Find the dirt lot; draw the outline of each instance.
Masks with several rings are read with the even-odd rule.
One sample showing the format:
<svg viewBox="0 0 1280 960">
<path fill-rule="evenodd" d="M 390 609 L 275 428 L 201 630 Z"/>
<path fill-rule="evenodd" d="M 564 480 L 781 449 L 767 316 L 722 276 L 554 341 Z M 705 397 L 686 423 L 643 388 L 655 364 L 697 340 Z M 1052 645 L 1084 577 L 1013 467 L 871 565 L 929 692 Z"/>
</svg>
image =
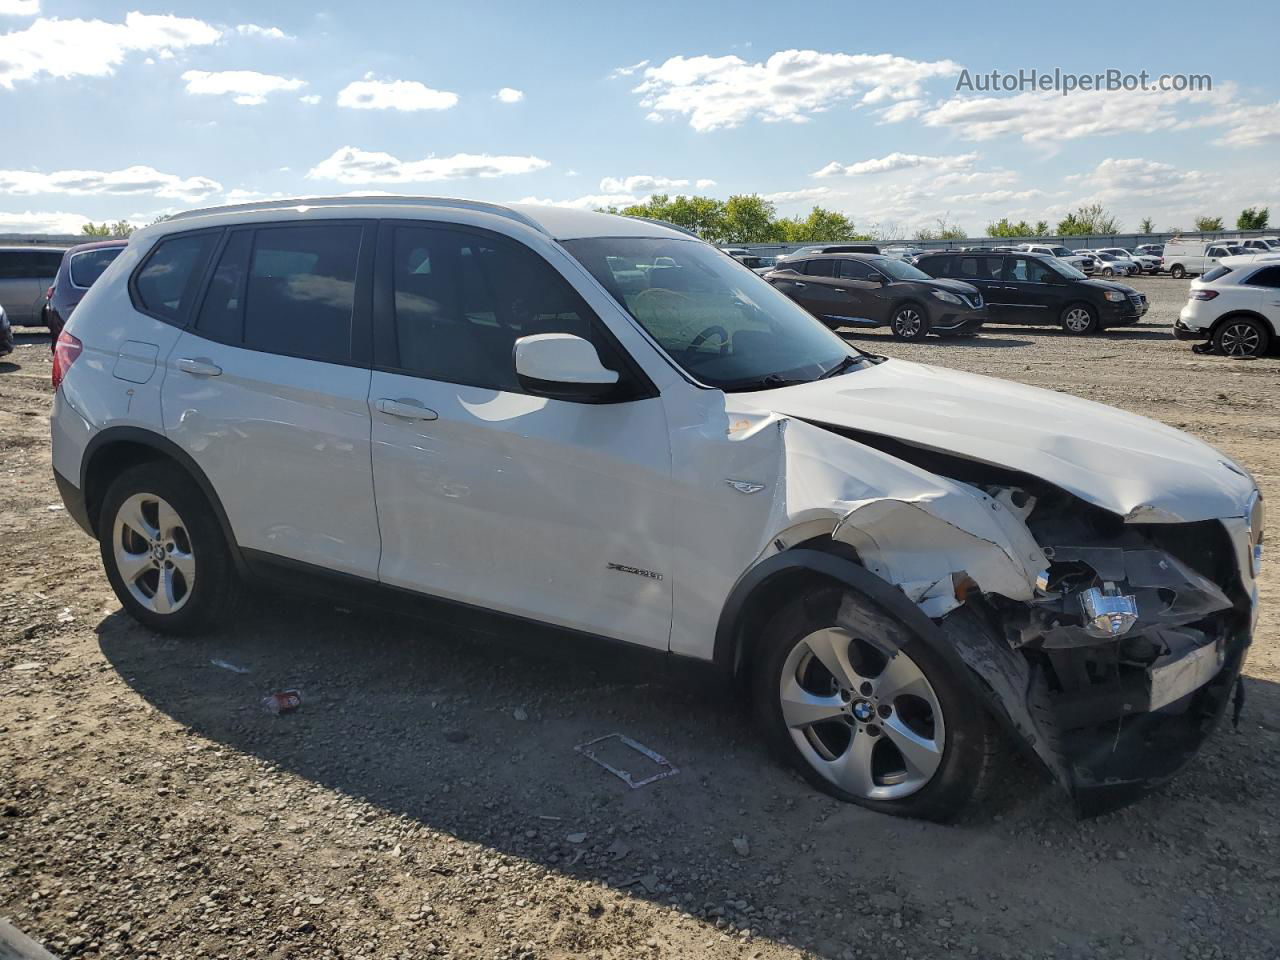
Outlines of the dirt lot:
<svg viewBox="0 0 1280 960">
<path fill-rule="evenodd" d="M 636 680 L 616 665 L 503 651 L 427 624 L 335 609 L 324 601 L 272 598 L 222 634 L 184 643 L 152 635 L 121 616 L 91 544 L 64 513 L 51 480 L 46 417 L 50 399 L 48 344 L 33 331 L 0 367 L 0 463 L 5 481 L 0 533 L 0 913 L 63 957 L 715 957 L 1105 957 L 1272 958 L 1280 956 L 1280 772 L 1280 568 L 1273 559 L 1264 574 L 1264 615 L 1248 668 L 1249 704 L 1239 730 L 1222 729 L 1191 768 L 1163 791 L 1120 813 L 1078 823 L 1060 795 L 1031 776 L 997 809 L 955 828 L 892 820 L 820 797 L 767 757 L 740 709 L 690 687 Z M 1271 503 L 1280 505 L 1280 357 L 1250 362 L 1196 356 L 1167 334 L 1187 284 L 1157 278 L 1138 282 L 1155 304 L 1143 326 L 1083 340 L 1044 330 L 994 328 L 976 340 L 905 346 L 874 333 L 858 339 L 872 349 L 1062 390 L 1160 419 L 1208 439 L 1255 470 Z M 669 756 L 680 774 L 633 791 L 573 751 L 575 744 L 619 730 Z M 259 697 L 290 684 L 304 691 L 302 710 L 277 719 L 257 711 Z M 1280 542 L 1274 507 L 1269 542 Z"/>
</svg>

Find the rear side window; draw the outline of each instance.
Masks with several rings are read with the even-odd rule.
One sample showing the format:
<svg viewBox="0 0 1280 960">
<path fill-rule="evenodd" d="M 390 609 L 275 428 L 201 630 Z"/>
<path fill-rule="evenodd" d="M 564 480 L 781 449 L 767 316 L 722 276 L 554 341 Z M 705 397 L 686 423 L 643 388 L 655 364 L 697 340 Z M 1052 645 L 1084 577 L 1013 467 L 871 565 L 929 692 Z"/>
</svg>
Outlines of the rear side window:
<svg viewBox="0 0 1280 960">
<path fill-rule="evenodd" d="M 334 363 L 350 363 L 356 282 L 363 229 L 361 224 L 318 224 L 293 227 L 273 227 L 232 231 L 215 267 L 195 325 L 202 336 L 255 350 Z"/>
<path fill-rule="evenodd" d="M 73 255 L 70 260 L 70 277 L 73 285 L 87 289 L 99 278 L 109 264 L 119 255 L 123 248 L 116 247 L 92 250 Z"/>
<path fill-rule="evenodd" d="M 953 267 L 954 256 L 926 256 L 920 258 L 915 265 L 932 277 L 948 277 Z"/>
<path fill-rule="evenodd" d="M 1202 281 L 1211 282 L 1221 278 L 1232 272 L 1230 267 L 1219 266 L 1210 270 L 1203 275 Z"/>
<path fill-rule="evenodd" d="M 523 336 L 545 333 L 570 333 L 592 342 L 606 367 L 621 370 L 616 354 L 599 330 L 596 316 L 560 274 L 538 255 L 520 245 L 482 235 L 441 227 L 399 227 L 394 230 L 392 275 L 394 324 L 400 370 L 430 379 L 512 392 L 523 392 L 514 374 L 514 341 Z M 653 270 L 675 270 L 655 263 Z"/>
<path fill-rule="evenodd" d="M 143 311 L 163 320 L 173 322 L 182 320 L 194 299 L 208 259 L 217 238 L 213 231 L 169 237 L 159 242 L 134 277 L 132 285 L 135 305 Z"/>
<path fill-rule="evenodd" d="M 1280 288 L 1280 266 L 1272 266 L 1261 270 L 1251 276 L 1247 281 L 1247 285 L 1270 288 Z M 1208 274 L 1204 279 L 1209 279 Z"/>
<path fill-rule="evenodd" d="M 964 256 L 955 258 L 956 270 L 948 275 L 966 280 L 991 280 L 1000 278 L 1003 264 L 1003 258 L 999 256 Z"/>
</svg>

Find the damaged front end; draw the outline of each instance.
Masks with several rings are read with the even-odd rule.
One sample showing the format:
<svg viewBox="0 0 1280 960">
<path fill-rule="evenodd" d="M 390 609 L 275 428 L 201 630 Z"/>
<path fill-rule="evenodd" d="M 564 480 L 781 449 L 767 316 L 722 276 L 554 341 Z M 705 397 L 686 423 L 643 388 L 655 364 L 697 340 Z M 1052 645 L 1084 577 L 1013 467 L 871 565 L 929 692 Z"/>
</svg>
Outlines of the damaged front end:
<svg viewBox="0 0 1280 960">
<path fill-rule="evenodd" d="M 1124 805 L 1175 774 L 1195 753 L 1223 715 L 1235 690 L 1237 712 L 1243 695 L 1238 681 L 1255 617 L 1255 551 L 1260 550 L 1261 504 L 1256 499 L 1244 507 L 1245 517 L 1187 522 L 1134 509 L 1126 518 L 1085 501 L 1035 477 L 855 431 L 836 430 L 848 438 L 980 491 L 1003 535 L 983 541 L 1002 550 L 970 551 L 977 563 L 961 564 L 959 544 L 943 578 L 936 563 L 923 581 L 892 570 L 894 549 L 887 544 L 932 537 L 945 554 L 951 531 L 936 523 L 916 536 L 901 505 L 856 505 L 831 534 L 857 549 L 867 566 L 899 587 L 933 620 L 979 678 L 994 708 L 1071 794 L 1081 816 L 1092 816 Z M 876 509 L 898 522 L 877 524 Z"/>
</svg>

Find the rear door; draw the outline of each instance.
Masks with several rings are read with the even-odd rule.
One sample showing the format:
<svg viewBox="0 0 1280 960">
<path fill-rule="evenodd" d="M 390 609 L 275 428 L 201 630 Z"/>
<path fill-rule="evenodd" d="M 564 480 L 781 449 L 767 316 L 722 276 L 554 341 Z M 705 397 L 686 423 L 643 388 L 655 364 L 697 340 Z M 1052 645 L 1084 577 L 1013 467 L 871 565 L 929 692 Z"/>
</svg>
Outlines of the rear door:
<svg viewBox="0 0 1280 960">
<path fill-rule="evenodd" d="M 879 325 L 889 323 L 889 301 L 885 294 L 886 286 L 880 273 L 866 261 L 848 259 L 838 261 L 836 283 L 843 296 L 843 316 Z"/>
<path fill-rule="evenodd" d="M 951 278 L 962 280 L 973 285 L 980 291 L 987 306 L 991 322 L 1019 322 L 1017 305 L 1011 294 L 1010 285 L 1005 283 L 1002 277 L 1004 256 L 997 254 L 975 254 L 965 253 L 956 255 L 952 258 L 952 268 L 945 274 Z"/>
<path fill-rule="evenodd" d="M 830 258 L 810 259 L 806 262 L 803 284 L 798 296 L 794 297 L 810 312 L 819 317 L 842 318 L 846 316 L 845 310 L 849 307 L 848 296 L 837 277 L 838 260 Z"/>
<path fill-rule="evenodd" d="M 388 584 L 552 624 L 666 650 L 669 644 L 672 609 L 670 526 L 672 505 L 670 441 L 663 402 L 583 299 L 543 255 L 508 237 L 462 225 L 399 220 L 384 222 L 380 230 L 376 317 L 376 361 L 369 400 L 373 418 L 373 465 L 383 543 L 380 579 Z M 594 345 L 604 365 L 621 373 L 620 389 L 604 402 L 576 402 L 529 395 L 514 375 L 514 342 L 522 336 L 557 332 L 583 337 Z M 679 271 L 675 264 L 654 262 L 646 269 Z"/>
<path fill-rule="evenodd" d="M 162 392 L 165 430 L 203 469 L 221 499 L 238 543 L 246 550 L 371 579 L 376 578 L 380 544 L 373 494 L 368 404 L 371 342 L 369 308 L 374 240 L 372 224 L 347 220 L 231 228 L 222 239 L 194 324 L 185 330 L 169 355 Z"/>
</svg>

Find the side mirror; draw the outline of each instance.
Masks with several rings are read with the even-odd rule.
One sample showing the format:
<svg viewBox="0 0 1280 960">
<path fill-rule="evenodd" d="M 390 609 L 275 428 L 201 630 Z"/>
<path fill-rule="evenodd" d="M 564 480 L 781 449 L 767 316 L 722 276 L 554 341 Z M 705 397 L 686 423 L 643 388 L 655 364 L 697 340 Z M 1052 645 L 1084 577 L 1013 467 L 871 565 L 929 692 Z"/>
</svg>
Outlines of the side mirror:
<svg viewBox="0 0 1280 960">
<path fill-rule="evenodd" d="M 620 379 L 618 373 L 603 366 L 594 345 L 584 339 L 564 332 L 525 336 L 516 340 L 514 347 L 514 365 L 518 381 L 529 393 L 554 399 L 584 402 L 597 401 L 612 393 Z"/>
</svg>

